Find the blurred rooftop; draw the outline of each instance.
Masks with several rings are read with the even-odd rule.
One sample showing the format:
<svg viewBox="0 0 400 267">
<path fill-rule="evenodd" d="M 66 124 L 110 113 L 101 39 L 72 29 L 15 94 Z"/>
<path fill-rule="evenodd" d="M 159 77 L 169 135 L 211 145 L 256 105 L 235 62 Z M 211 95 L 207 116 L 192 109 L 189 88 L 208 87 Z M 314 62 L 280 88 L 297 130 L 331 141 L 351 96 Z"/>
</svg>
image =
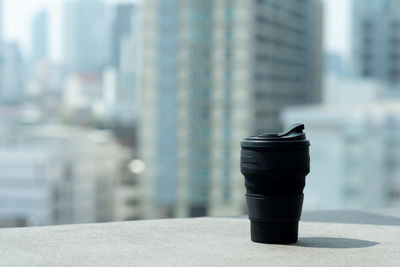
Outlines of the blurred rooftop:
<svg viewBox="0 0 400 267">
<path fill-rule="evenodd" d="M 93 224 L 69 225 L 42 227 L 0 229 L 1 242 L 0 247 L 1 252 L 0 266 L 24 266 L 28 265 L 41 266 L 190 266 L 334 266 L 400 266 L 400 210 L 364 211 L 346 210 L 304 212 L 300 226 L 298 243 L 291 245 L 271 245 L 254 243 L 250 241 L 248 218 L 201 218 L 154 220 Z"/>
</svg>

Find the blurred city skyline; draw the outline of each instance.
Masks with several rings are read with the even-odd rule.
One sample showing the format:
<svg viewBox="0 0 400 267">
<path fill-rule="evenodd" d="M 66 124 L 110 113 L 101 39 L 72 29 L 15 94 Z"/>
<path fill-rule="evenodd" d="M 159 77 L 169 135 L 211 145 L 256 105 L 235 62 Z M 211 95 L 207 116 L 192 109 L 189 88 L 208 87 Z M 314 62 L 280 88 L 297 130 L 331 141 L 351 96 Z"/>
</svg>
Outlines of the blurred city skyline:
<svg viewBox="0 0 400 267">
<path fill-rule="evenodd" d="M 18 0 L 3 0 L 4 18 L 3 17 L 4 30 L 4 37 L 5 41 L 17 42 L 21 47 L 23 53 L 29 55 L 31 51 L 30 37 L 31 31 L 29 27 L 34 17 L 41 11 L 47 9 L 50 14 L 49 44 L 50 50 L 50 59 L 57 61 L 62 61 L 61 31 L 62 25 L 62 3 L 69 2 L 72 0 L 38 0 L 34 1 Z M 351 6 L 351 1 L 347 0 L 323 0 L 324 8 L 324 29 L 323 34 L 324 38 L 323 43 L 324 52 L 326 52 L 340 55 L 344 59 L 350 58 L 351 50 L 350 30 L 351 20 L 350 12 Z M 121 3 L 138 3 L 144 0 L 102 0 L 106 3 L 112 4 Z M 20 8 L 23 2 L 24 9 Z"/>
<path fill-rule="evenodd" d="M 30 56 L 32 52 L 31 34 L 31 30 L 30 26 L 36 15 L 45 10 L 49 12 L 49 19 L 48 28 L 49 34 L 48 38 L 49 48 L 49 59 L 56 62 L 62 62 L 63 47 L 62 46 L 62 34 L 63 20 L 62 16 L 63 4 L 67 2 L 74 2 L 71 0 L 37 0 L 33 1 L 19 0 L 3 0 L 3 18 L 1 18 L 3 23 L 3 37 L 4 41 L 17 43 L 20 47 L 24 56 Z M 137 3 L 142 0 L 102 0 L 104 3 L 112 5 L 123 3 Z M 21 10 L 21 6 L 25 7 Z"/>
<path fill-rule="evenodd" d="M 312 144 L 310 151 L 312 163 L 304 209 L 393 207 L 400 204 L 400 65 L 400 15 L 400 0 L 151 0 L 0 0 L 0 183 L 0 226 L 46 224 L 169 217 L 238 215 L 245 213 L 243 177 L 239 168 L 240 140 L 245 136 L 266 132 L 279 132 L 286 126 L 296 122 L 303 122 Z M 87 196 L 86 206 L 81 206 Z"/>
</svg>

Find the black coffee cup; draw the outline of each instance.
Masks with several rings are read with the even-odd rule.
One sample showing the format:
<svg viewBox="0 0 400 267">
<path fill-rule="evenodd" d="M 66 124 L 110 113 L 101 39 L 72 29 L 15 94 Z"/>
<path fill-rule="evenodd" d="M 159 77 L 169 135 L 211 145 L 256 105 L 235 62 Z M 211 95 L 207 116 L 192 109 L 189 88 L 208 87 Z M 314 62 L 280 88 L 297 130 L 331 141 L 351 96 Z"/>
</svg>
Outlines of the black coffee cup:
<svg viewBox="0 0 400 267">
<path fill-rule="evenodd" d="M 241 143 L 241 171 L 245 177 L 246 196 L 251 232 L 251 240 L 255 242 L 281 244 L 297 243 L 298 235 L 298 223 L 302 212 L 303 196 L 303 190 L 305 186 L 305 177 L 309 173 L 310 165 L 309 148 L 310 144 L 305 135 L 303 124 L 296 124 L 291 126 L 289 130 L 283 133 L 277 134 L 264 134 L 244 138 Z"/>
</svg>

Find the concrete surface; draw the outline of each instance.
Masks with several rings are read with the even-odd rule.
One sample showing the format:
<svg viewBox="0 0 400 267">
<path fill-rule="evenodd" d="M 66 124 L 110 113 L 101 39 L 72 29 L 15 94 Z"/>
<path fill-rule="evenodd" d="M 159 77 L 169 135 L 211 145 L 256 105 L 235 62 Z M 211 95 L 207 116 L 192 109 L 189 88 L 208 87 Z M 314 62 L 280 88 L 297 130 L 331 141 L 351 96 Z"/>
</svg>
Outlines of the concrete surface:
<svg viewBox="0 0 400 267">
<path fill-rule="evenodd" d="M 304 213 L 300 226 L 298 243 L 291 245 L 265 245 L 251 242 L 249 236 L 249 221 L 245 218 L 204 218 L 157 220 L 111 223 L 22 228 L 10 228 L 0 229 L 0 266 L 7 266 L 365 266 L 400 266 L 400 218 L 389 214 L 360 211 L 324 211 Z"/>
</svg>

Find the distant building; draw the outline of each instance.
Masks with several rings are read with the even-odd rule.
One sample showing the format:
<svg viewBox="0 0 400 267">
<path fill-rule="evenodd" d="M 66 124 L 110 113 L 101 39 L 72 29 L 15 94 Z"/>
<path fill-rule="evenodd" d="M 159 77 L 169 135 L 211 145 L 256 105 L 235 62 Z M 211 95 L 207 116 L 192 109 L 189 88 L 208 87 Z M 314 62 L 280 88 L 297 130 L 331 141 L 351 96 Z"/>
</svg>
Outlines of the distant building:
<svg viewBox="0 0 400 267">
<path fill-rule="evenodd" d="M 24 64 L 19 46 L 14 43 L 6 43 L 2 45 L 0 43 L 0 103 L 5 104 L 14 104 L 19 102 L 22 100 L 24 93 L 24 85 L 25 73 Z"/>
<path fill-rule="evenodd" d="M 370 81 L 336 81 L 332 80 L 328 82 L 326 103 L 319 105 L 291 107 L 284 110 L 281 118 L 286 126 L 296 122 L 301 122 L 305 124 L 305 131 L 310 142 L 311 171 L 306 180 L 304 210 L 321 209 L 361 208 L 365 209 L 399 207 L 400 203 L 400 101 L 379 99 L 385 86 L 377 82 Z"/>
<path fill-rule="evenodd" d="M 103 2 L 99 0 L 73 0 L 65 2 L 64 11 L 64 33 L 63 39 L 64 61 L 68 70 L 72 72 L 96 72 L 100 71 L 106 62 L 108 57 L 107 50 L 107 26 L 105 12 L 105 7 Z"/>
<path fill-rule="evenodd" d="M 14 226 L 59 224 L 110 221 L 116 219 L 115 208 L 128 209 L 130 204 L 125 201 L 121 202 L 116 196 L 123 186 L 119 181 L 129 179 L 122 172 L 123 166 L 129 162 L 130 153 L 119 145 L 107 131 L 90 130 L 56 125 L 49 126 L 36 126 L 16 127 L 11 129 L 8 135 L 2 130 L 0 137 L 0 226 Z"/>
<path fill-rule="evenodd" d="M 112 120 L 114 117 L 114 109 L 116 105 L 117 99 L 118 74 L 117 69 L 111 66 L 106 68 L 103 72 L 102 78 L 103 94 L 103 100 L 105 111 L 106 112 L 105 116 L 107 120 Z"/>
<path fill-rule="evenodd" d="M 81 73 L 79 74 L 71 75 L 68 79 L 66 83 L 63 96 L 63 100 L 64 106 L 67 110 L 69 114 L 73 117 L 77 119 L 89 119 L 93 116 L 95 107 L 97 103 L 101 102 L 102 98 L 102 80 L 100 75 L 94 74 L 87 74 Z"/>
<path fill-rule="evenodd" d="M 346 76 L 346 72 L 342 56 L 338 53 L 332 52 L 325 52 L 324 60 L 324 64 L 325 66 L 324 70 L 327 75 L 334 75 L 338 77 L 342 77 Z"/>
<path fill-rule="evenodd" d="M 400 43 L 400 0 L 372 0 L 368 1 L 360 0 L 353 0 L 353 10 L 352 14 L 353 22 L 353 50 L 355 70 L 359 77 L 379 79 L 380 81 L 390 83 L 394 90 L 398 90 L 398 86 L 400 83 L 400 51 L 399 47 Z"/>
<path fill-rule="evenodd" d="M 49 51 L 49 47 L 48 45 L 49 41 L 48 30 L 48 13 L 46 10 L 42 10 L 33 19 L 31 32 L 32 58 L 34 62 L 46 59 L 48 55 Z"/>
<path fill-rule="evenodd" d="M 142 207 L 140 188 L 139 178 L 138 174 L 143 171 L 143 163 L 138 160 L 133 160 L 129 162 L 124 162 L 123 166 L 121 169 L 121 175 L 116 185 L 115 201 L 114 220 L 118 221 L 133 220 L 142 219 Z"/>
<path fill-rule="evenodd" d="M 134 12 L 134 4 L 118 4 L 114 10 L 114 16 L 111 29 L 112 33 L 111 34 L 111 40 L 112 44 L 111 47 L 112 51 L 111 56 L 111 65 L 119 69 L 120 63 L 120 54 L 121 40 L 125 37 L 127 37 L 131 35 L 132 20 L 132 16 Z"/>
<path fill-rule="evenodd" d="M 261 132 L 280 130 L 279 112 L 282 107 L 295 104 L 318 103 L 321 97 L 322 25 L 322 3 L 316 0 L 296 1 L 263 1 L 167 1 L 149 0 L 144 3 L 143 48 L 142 101 L 139 140 L 141 156 L 147 167 L 141 180 L 146 217 L 163 217 L 241 214 L 245 212 L 243 177 L 239 169 L 240 141 L 244 136 Z"/>
<path fill-rule="evenodd" d="M 116 15 L 121 17 L 115 19 L 114 26 L 113 53 L 114 66 L 107 67 L 103 74 L 103 85 L 105 112 L 106 122 L 116 125 L 131 126 L 136 126 L 140 110 L 140 96 L 141 54 L 141 37 L 142 31 L 140 23 L 140 4 L 135 5 L 125 5 L 117 6 L 117 11 Z"/>
</svg>

